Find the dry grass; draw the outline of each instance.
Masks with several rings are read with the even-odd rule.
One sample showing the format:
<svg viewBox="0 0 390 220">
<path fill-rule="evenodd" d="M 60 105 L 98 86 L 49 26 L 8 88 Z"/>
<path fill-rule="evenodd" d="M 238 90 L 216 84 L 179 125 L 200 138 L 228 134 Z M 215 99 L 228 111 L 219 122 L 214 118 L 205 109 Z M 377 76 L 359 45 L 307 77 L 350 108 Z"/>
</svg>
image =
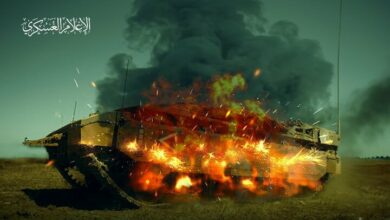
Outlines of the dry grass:
<svg viewBox="0 0 390 220">
<path fill-rule="evenodd" d="M 324 191 L 319 193 L 307 193 L 297 197 L 282 199 L 266 199 L 262 198 L 234 200 L 227 198 L 217 200 L 184 202 L 157 208 L 149 208 L 133 209 L 127 208 L 117 209 L 117 203 L 105 195 L 98 195 L 70 189 L 53 167 L 44 167 L 44 161 L 36 160 L 0 160 L 0 217 L 6 219 L 30 218 L 35 219 L 165 219 L 360 219 L 390 219 L 390 161 L 378 160 L 343 159 L 343 175 L 331 178 Z"/>
</svg>

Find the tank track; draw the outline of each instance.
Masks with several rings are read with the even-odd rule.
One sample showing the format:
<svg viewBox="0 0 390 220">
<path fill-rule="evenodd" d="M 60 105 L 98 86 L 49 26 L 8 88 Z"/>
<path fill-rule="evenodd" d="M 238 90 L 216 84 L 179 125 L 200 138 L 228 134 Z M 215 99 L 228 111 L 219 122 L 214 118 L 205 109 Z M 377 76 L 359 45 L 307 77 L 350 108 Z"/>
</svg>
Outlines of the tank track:
<svg viewBox="0 0 390 220">
<path fill-rule="evenodd" d="M 80 171 L 76 166 L 64 166 L 56 165 L 56 167 L 57 169 L 67 182 L 74 188 L 87 188 L 87 184 L 85 175 L 82 173 Z"/>
<path fill-rule="evenodd" d="M 120 200 L 128 203 L 133 205 L 137 207 L 153 206 L 152 204 L 135 199 L 118 186 L 118 184 L 111 178 L 109 174 L 107 165 L 98 159 L 93 153 L 89 153 L 81 159 L 77 165 L 79 166 L 82 172 L 88 171 L 97 181 L 101 186 L 102 189 L 110 193 L 114 197 Z"/>
</svg>

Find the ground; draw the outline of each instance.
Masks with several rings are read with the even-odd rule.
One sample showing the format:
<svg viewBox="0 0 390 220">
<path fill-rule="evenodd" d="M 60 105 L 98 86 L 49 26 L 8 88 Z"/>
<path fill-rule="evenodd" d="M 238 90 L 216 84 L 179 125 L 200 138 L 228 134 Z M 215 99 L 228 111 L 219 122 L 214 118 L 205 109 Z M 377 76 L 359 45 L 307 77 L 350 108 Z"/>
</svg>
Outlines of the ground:
<svg viewBox="0 0 390 220">
<path fill-rule="evenodd" d="M 189 201 L 177 204 L 171 204 L 159 207 L 134 209 L 127 207 L 118 208 L 117 203 L 112 201 L 108 196 L 72 189 L 66 184 L 55 168 L 46 166 L 43 160 L 26 159 L 0 160 L 0 218 L 7 219 L 29 218 L 34 219 L 141 219 L 272 219 L 390 219 L 390 160 L 343 159 L 342 174 L 331 178 L 322 192 L 315 193 L 311 192 L 296 197 L 277 199 L 250 198 L 237 200 L 226 198 L 203 201 Z"/>
</svg>

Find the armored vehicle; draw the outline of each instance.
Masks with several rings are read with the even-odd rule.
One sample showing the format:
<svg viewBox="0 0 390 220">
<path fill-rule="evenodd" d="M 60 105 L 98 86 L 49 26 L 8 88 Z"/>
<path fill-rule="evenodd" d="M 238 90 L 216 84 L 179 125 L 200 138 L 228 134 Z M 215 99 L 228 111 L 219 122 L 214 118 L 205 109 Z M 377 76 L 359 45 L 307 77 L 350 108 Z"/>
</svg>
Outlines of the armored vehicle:
<svg viewBox="0 0 390 220">
<path fill-rule="evenodd" d="M 220 106 L 215 107 L 197 104 L 154 105 L 150 104 L 119 109 L 111 112 L 92 114 L 87 118 L 70 123 L 38 140 L 25 139 L 24 144 L 33 147 L 45 147 L 55 166 L 67 182 L 76 187 L 108 191 L 113 195 L 136 206 L 150 205 L 177 194 L 206 195 L 229 195 L 238 190 L 245 190 L 254 195 L 262 195 L 279 193 L 283 195 L 292 195 L 297 193 L 300 188 L 320 189 L 323 183 L 329 175 L 338 173 L 340 169 L 340 159 L 337 155 L 338 135 L 334 132 L 297 121 L 278 122 L 265 115 L 260 117 L 252 112 L 243 109 L 239 111 Z"/>
</svg>

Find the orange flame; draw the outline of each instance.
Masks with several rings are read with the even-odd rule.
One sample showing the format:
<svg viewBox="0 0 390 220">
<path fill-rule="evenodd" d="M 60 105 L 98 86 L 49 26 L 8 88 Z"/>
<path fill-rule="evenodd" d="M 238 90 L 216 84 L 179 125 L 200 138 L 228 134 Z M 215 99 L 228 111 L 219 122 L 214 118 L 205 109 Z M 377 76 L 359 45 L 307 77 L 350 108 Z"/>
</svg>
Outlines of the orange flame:
<svg viewBox="0 0 390 220">
<path fill-rule="evenodd" d="M 254 182 L 250 179 L 243 179 L 241 182 L 242 186 L 247 189 L 253 192 L 254 191 L 256 190 L 256 186 Z"/>
<path fill-rule="evenodd" d="M 159 103 L 167 97 L 169 102 L 175 97 L 185 95 L 183 104 L 160 105 L 150 104 L 144 105 L 134 112 L 123 112 L 125 118 L 132 124 L 142 123 L 143 128 L 149 137 L 157 137 L 142 142 L 142 146 L 137 142 L 137 138 L 131 137 L 124 142 L 120 150 L 132 158 L 137 158 L 139 164 L 133 172 L 130 181 L 130 186 L 137 190 L 149 192 L 156 197 L 164 193 L 185 193 L 202 191 L 201 187 L 209 187 L 209 184 L 216 183 L 215 194 L 237 190 L 243 188 L 257 195 L 262 195 L 270 189 L 288 196 L 297 194 L 303 186 L 314 190 L 320 183 L 316 176 L 320 175 L 325 168 L 326 157 L 319 151 L 301 148 L 294 143 L 269 140 L 269 137 L 277 136 L 285 128 L 266 115 L 258 101 L 248 100 L 241 102 L 234 100 L 234 93 L 245 88 L 245 81 L 241 75 L 226 75 L 217 79 L 209 85 L 211 106 L 198 101 L 196 91 L 200 90 L 199 85 L 195 84 L 194 88 L 182 91 L 174 96 L 171 90 L 171 86 L 166 82 L 154 82 L 152 86 L 152 92 L 146 96 Z M 254 76 L 260 76 L 261 70 L 256 68 Z M 175 179 L 173 185 L 168 183 L 171 178 Z"/>
<path fill-rule="evenodd" d="M 190 177 L 188 176 L 182 176 L 184 177 L 180 177 L 177 181 L 175 186 L 175 190 L 179 192 L 185 187 L 186 188 L 190 188 L 193 184 Z"/>
</svg>

